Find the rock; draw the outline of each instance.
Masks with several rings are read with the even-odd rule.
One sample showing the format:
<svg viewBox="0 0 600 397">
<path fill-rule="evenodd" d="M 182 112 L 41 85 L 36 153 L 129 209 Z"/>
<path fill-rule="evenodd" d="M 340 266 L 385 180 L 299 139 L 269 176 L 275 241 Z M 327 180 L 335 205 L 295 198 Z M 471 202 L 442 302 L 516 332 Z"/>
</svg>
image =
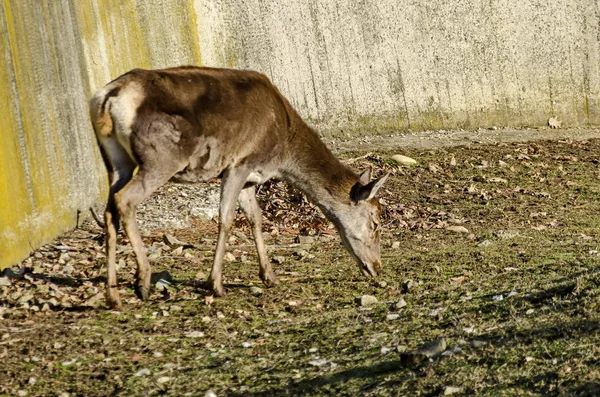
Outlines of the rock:
<svg viewBox="0 0 600 397">
<path fill-rule="evenodd" d="M 230 252 L 228 252 L 224 255 L 224 259 L 228 262 L 232 262 L 236 261 L 236 259 L 234 255 Z"/>
<path fill-rule="evenodd" d="M 192 331 L 185 334 L 185 337 L 190 338 L 200 338 L 205 336 L 204 332 L 200 331 Z"/>
<path fill-rule="evenodd" d="M 386 320 L 392 321 L 397 319 L 401 316 L 398 314 L 389 314 L 386 316 Z"/>
<path fill-rule="evenodd" d="M 244 348 L 251 348 L 253 345 L 253 343 L 251 342 L 242 342 L 241 346 Z"/>
<path fill-rule="evenodd" d="M 458 233 L 469 233 L 468 229 L 463 226 L 457 225 L 447 226 L 446 230 Z"/>
<path fill-rule="evenodd" d="M 251 287 L 250 288 L 250 293 L 253 295 L 258 296 L 263 294 L 263 289 L 259 287 L 253 286 Z"/>
<path fill-rule="evenodd" d="M 477 244 L 477 247 L 486 247 L 492 245 L 492 242 L 490 240 L 486 239 Z"/>
<path fill-rule="evenodd" d="M 169 289 L 172 285 L 170 282 L 164 279 L 161 279 L 156 282 L 155 287 L 157 291 L 164 291 Z"/>
<path fill-rule="evenodd" d="M 444 391 L 444 395 L 450 395 L 458 393 L 461 393 L 463 389 L 460 387 L 447 386 Z"/>
<path fill-rule="evenodd" d="M 406 301 L 402 298 L 401 297 L 398 301 L 393 304 L 393 309 L 398 310 L 403 308 L 407 306 L 407 305 Z"/>
<path fill-rule="evenodd" d="M 133 376 L 138 377 L 144 376 L 151 375 L 151 371 L 147 368 L 143 368 L 136 372 Z"/>
<path fill-rule="evenodd" d="M 375 305 L 378 303 L 378 299 L 374 296 L 370 295 L 363 295 L 357 299 L 361 307 L 367 307 Z"/>
<path fill-rule="evenodd" d="M 303 259 L 307 257 L 308 255 L 308 251 L 304 249 L 300 249 L 293 253 L 298 257 L 298 258 Z"/>
<path fill-rule="evenodd" d="M 416 165 L 417 161 L 407 156 L 401 155 L 397 154 L 399 155 L 394 155 L 390 158 L 399 164 L 404 165 Z"/>
<path fill-rule="evenodd" d="M 163 241 L 167 244 L 171 246 L 180 246 L 187 245 L 183 242 L 182 242 L 172 235 L 167 233 L 165 233 L 163 237 Z"/>
<path fill-rule="evenodd" d="M 283 256 L 276 256 L 272 258 L 272 260 L 273 262 L 281 265 L 282 264 L 285 262 L 285 257 Z"/>
<path fill-rule="evenodd" d="M 157 379 L 157 383 L 162 384 L 169 382 L 171 379 L 171 377 L 166 376 L 162 376 Z"/>
<path fill-rule="evenodd" d="M 205 394 L 204 397 L 218 397 L 216 393 L 213 391 L 209 389 Z"/>
</svg>

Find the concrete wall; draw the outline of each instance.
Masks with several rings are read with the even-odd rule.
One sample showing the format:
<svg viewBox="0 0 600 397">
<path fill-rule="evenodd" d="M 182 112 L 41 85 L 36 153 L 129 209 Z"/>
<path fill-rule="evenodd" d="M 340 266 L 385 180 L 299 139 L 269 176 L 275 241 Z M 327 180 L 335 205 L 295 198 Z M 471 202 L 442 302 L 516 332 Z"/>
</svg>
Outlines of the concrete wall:
<svg viewBox="0 0 600 397">
<path fill-rule="evenodd" d="M 133 67 L 155 68 L 181 64 L 191 64 L 256 69 L 270 76 L 305 118 L 329 138 L 407 130 L 543 125 L 553 115 L 569 126 L 600 125 L 598 106 L 600 95 L 600 11 L 596 0 L 485 0 L 422 1 L 406 0 L 237 0 L 2 0 L 0 10 L 0 251 L 0 267 L 19 261 L 32 249 L 74 225 L 78 210 L 85 212 L 93 201 L 102 199 L 107 184 L 88 119 L 87 100 L 94 90 Z"/>
</svg>

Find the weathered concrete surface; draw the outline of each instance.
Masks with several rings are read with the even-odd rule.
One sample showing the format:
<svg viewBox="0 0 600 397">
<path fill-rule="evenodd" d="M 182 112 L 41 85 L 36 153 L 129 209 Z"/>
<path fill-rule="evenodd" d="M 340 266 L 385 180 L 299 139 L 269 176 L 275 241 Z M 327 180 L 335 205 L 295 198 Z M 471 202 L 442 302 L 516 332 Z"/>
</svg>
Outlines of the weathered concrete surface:
<svg viewBox="0 0 600 397">
<path fill-rule="evenodd" d="M 414 1 L 410 0 L 258 1 L 213 0 L 209 2 L 199 1 L 206 22 L 200 26 L 200 44 L 205 64 L 258 69 L 270 75 L 301 113 L 329 134 L 342 135 L 358 131 L 367 134 L 380 131 L 467 128 L 499 126 L 538 126 L 546 124 L 549 117 L 556 116 L 567 126 L 599 124 L 599 48 L 600 20 L 597 0 L 514 1 L 506 0 Z"/>
<path fill-rule="evenodd" d="M 117 76 L 135 67 L 161 67 L 186 63 L 200 63 L 199 47 L 197 43 L 195 15 L 192 1 L 59 0 L 55 1 L 20 0 L 2 0 L 0 12 L 0 128 L 2 139 L 0 143 L 0 268 L 23 259 L 33 247 L 37 247 L 75 225 L 80 213 L 87 215 L 91 204 L 103 198 L 107 183 L 105 173 L 89 121 L 87 102 L 92 92 Z"/>
<path fill-rule="evenodd" d="M 107 182 L 88 119 L 87 101 L 94 90 L 133 67 L 156 68 L 184 64 L 255 69 L 269 75 L 305 118 L 331 140 L 386 134 L 392 131 L 542 125 L 553 115 L 567 127 L 600 125 L 600 12 L 596 0 L 511 1 L 507 0 L 484 1 L 344 0 L 320 1 L 296 0 L 55 0 L 2 0 L 0 10 L 0 254 L 0 267 L 19 261 L 32 249 L 75 224 L 78 211 L 85 212 L 91 203 L 102 198 Z"/>
</svg>

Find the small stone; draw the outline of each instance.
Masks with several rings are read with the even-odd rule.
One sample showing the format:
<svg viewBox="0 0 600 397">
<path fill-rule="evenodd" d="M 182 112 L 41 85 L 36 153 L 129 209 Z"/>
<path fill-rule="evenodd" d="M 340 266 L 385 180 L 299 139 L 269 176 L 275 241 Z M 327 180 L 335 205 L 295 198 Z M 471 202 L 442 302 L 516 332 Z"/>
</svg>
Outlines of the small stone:
<svg viewBox="0 0 600 397">
<path fill-rule="evenodd" d="M 486 247 L 492 245 L 492 242 L 490 240 L 486 239 L 477 244 L 477 247 Z"/>
<path fill-rule="evenodd" d="M 300 249 L 296 251 L 294 253 L 298 258 L 303 259 L 307 258 L 309 255 L 308 251 L 307 251 L 304 249 Z"/>
<path fill-rule="evenodd" d="M 30 377 L 28 380 L 28 384 L 31 385 L 35 385 L 37 382 L 37 378 L 33 377 Z"/>
<path fill-rule="evenodd" d="M 387 283 L 386 281 L 380 281 L 376 283 L 379 288 L 386 288 L 388 284 Z"/>
<path fill-rule="evenodd" d="M 171 379 L 171 377 L 166 376 L 162 376 L 157 379 L 157 383 L 161 384 L 169 382 Z"/>
<path fill-rule="evenodd" d="M 200 331 L 192 331 L 186 334 L 185 333 L 185 337 L 190 338 L 200 338 L 205 336 L 204 332 Z"/>
<path fill-rule="evenodd" d="M 407 302 L 402 298 L 401 297 L 398 301 L 393 304 L 393 308 L 396 310 L 402 309 L 403 308 L 407 306 Z"/>
<path fill-rule="evenodd" d="M 461 393 L 463 389 L 460 387 L 447 386 L 444 391 L 444 395 L 453 395 L 451 394 Z"/>
<path fill-rule="evenodd" d="M 234 255 L 230 252 L 227 252 L 224 257 L 224 259 L 228 262 L 232 262 L 236 261 L 236 259 Z"/>
<path fill-rule="evenodd" d="M 187 245 L 176 238 L 176 237 L 170 234 L 164 234 L 163 239 L 163 241 L 167 244 L 171 246 L 180 245 Z"/>
<path fill-rule="evenodd" d="M 205 317 L 202 317 L 201 321 L 204 323 L 209 323 L 213 320 L 208 316 L 203 316 Z"/>
<path fill-rule="evenodd" d="M 469 233 L 468 229 L 463 226 L 457 225 L 447 226 L 446 230 L 458 233 Z"/>
<path fill-rule="evenodd" d="M 17 394 L 20 397 L 24 397 L 28 395 L 28 391 L 26 390 L 19 390 L 18 389 Z"/>
<path fill-rule="evenodd" d="M 253 345 L 253 343 L 249 342 L 242 342 L 241 346 L 245 348 L 251 348 Z"/>
<path fill-rule="evenodd" d="M 159 291 L 168 290 L 169 287 L 171 287 L 171 283 L 168 281 L 164 279 L 161 279 L 157 281 L 155 285 L 156 290 Z"/>
<path fill-rule="evenodd" d="M 378 299 L 374 296 L 370 295 L 364 295 L 358 298 L 361 307 L 367 307 L 375 305 L 378 303 Z"/>
<path fill-rule="evenodd" d="M 324 365 L 327 364 L 328 361 L 325 359 L 319 359 L 315 360 L 312 360 L 307 363 L 310 365 L 319 367 Z"/>
<path fill-rule="evenodd" d="M 216 393 L 213 391 L 209 389 L 205 394 L 204 397 L 218 397 Z"/>
<path fill-rule="evenodd" d="M 400 243 L 399 241 L 396 241 L 392 243 L 391 248 L 394 249 L 399 249 L 401 244 Z"/>
<path fill-rule="evenodd" d="M 417 161 L 414 159 L 407 156 L 397 154 L 392 156 L 391 159 L 399 164 L 406 165 L 416 165 Z"/>
<path fill-rule="evenodd" d="M 138 377 L 144 376 L 151 375 L 151 371 L 147 368 L 143 368 L 136 372 L 133 376 Z"/>
<path fill-rule="evenodd" d="M 482 347 L 487 345 L 489 343 L 485 341 L 475 340 L 473 340 L 471 343 L 472 346 L 476 348 Z"/>
<path fill-rule="evenodd" d="M 285 261 L 285 257 L 283 256 L 276 256 L 272 258 L 273 262 L 279 264 L 283 264 Z"/>
<path fill-rule="evenodd" d="M 159 358 L 163 356 L 163 353 L 159 352 L 154 352 L 153 355 L 154 358 Z"/>
<path fill-rule="evenodd" d="M 387 320 L 392 321 L 397 319 L 401 316 L 398 314 L 388 314 L 386 317 Z"/>
<path fill-rule="evenodd" d="M 259 287 L 253 286 L 251 287 L 250 288 L 250 293 L 253 295 L 258 296 L 263 294 L 263 289 Z"/>
</svg>

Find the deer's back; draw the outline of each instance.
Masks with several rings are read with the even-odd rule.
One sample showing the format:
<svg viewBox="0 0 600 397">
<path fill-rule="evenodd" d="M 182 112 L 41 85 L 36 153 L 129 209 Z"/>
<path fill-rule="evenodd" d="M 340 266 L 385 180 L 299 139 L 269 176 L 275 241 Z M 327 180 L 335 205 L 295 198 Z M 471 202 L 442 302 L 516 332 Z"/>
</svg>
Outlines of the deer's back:
<svg viewBox="0 0 600 397">
<path fill-rule="evenodd" d="M 281 95 L 265 76 L 256 72 L 193 67 L 189 66 L 159 70 L 147 70 L 135 69 L 108 84 L 95 96 L 96 102 L 111 103 L 106 107 L 115 125 L 113 132 L 119 142 L 129 142 L 131 155 L 141 164 L 152 159 L 166 156 L 179 158 L 184 166 L 179 176 L 182 181 L 191 181 L 215 177 L 228 167 L 246 164 L 252 167 L 270 166 L 284 150 L 287 141 L 289 118 L 284 100 Z M 157 157 L 156 151 L 161 152 Z"/>
</svg>

